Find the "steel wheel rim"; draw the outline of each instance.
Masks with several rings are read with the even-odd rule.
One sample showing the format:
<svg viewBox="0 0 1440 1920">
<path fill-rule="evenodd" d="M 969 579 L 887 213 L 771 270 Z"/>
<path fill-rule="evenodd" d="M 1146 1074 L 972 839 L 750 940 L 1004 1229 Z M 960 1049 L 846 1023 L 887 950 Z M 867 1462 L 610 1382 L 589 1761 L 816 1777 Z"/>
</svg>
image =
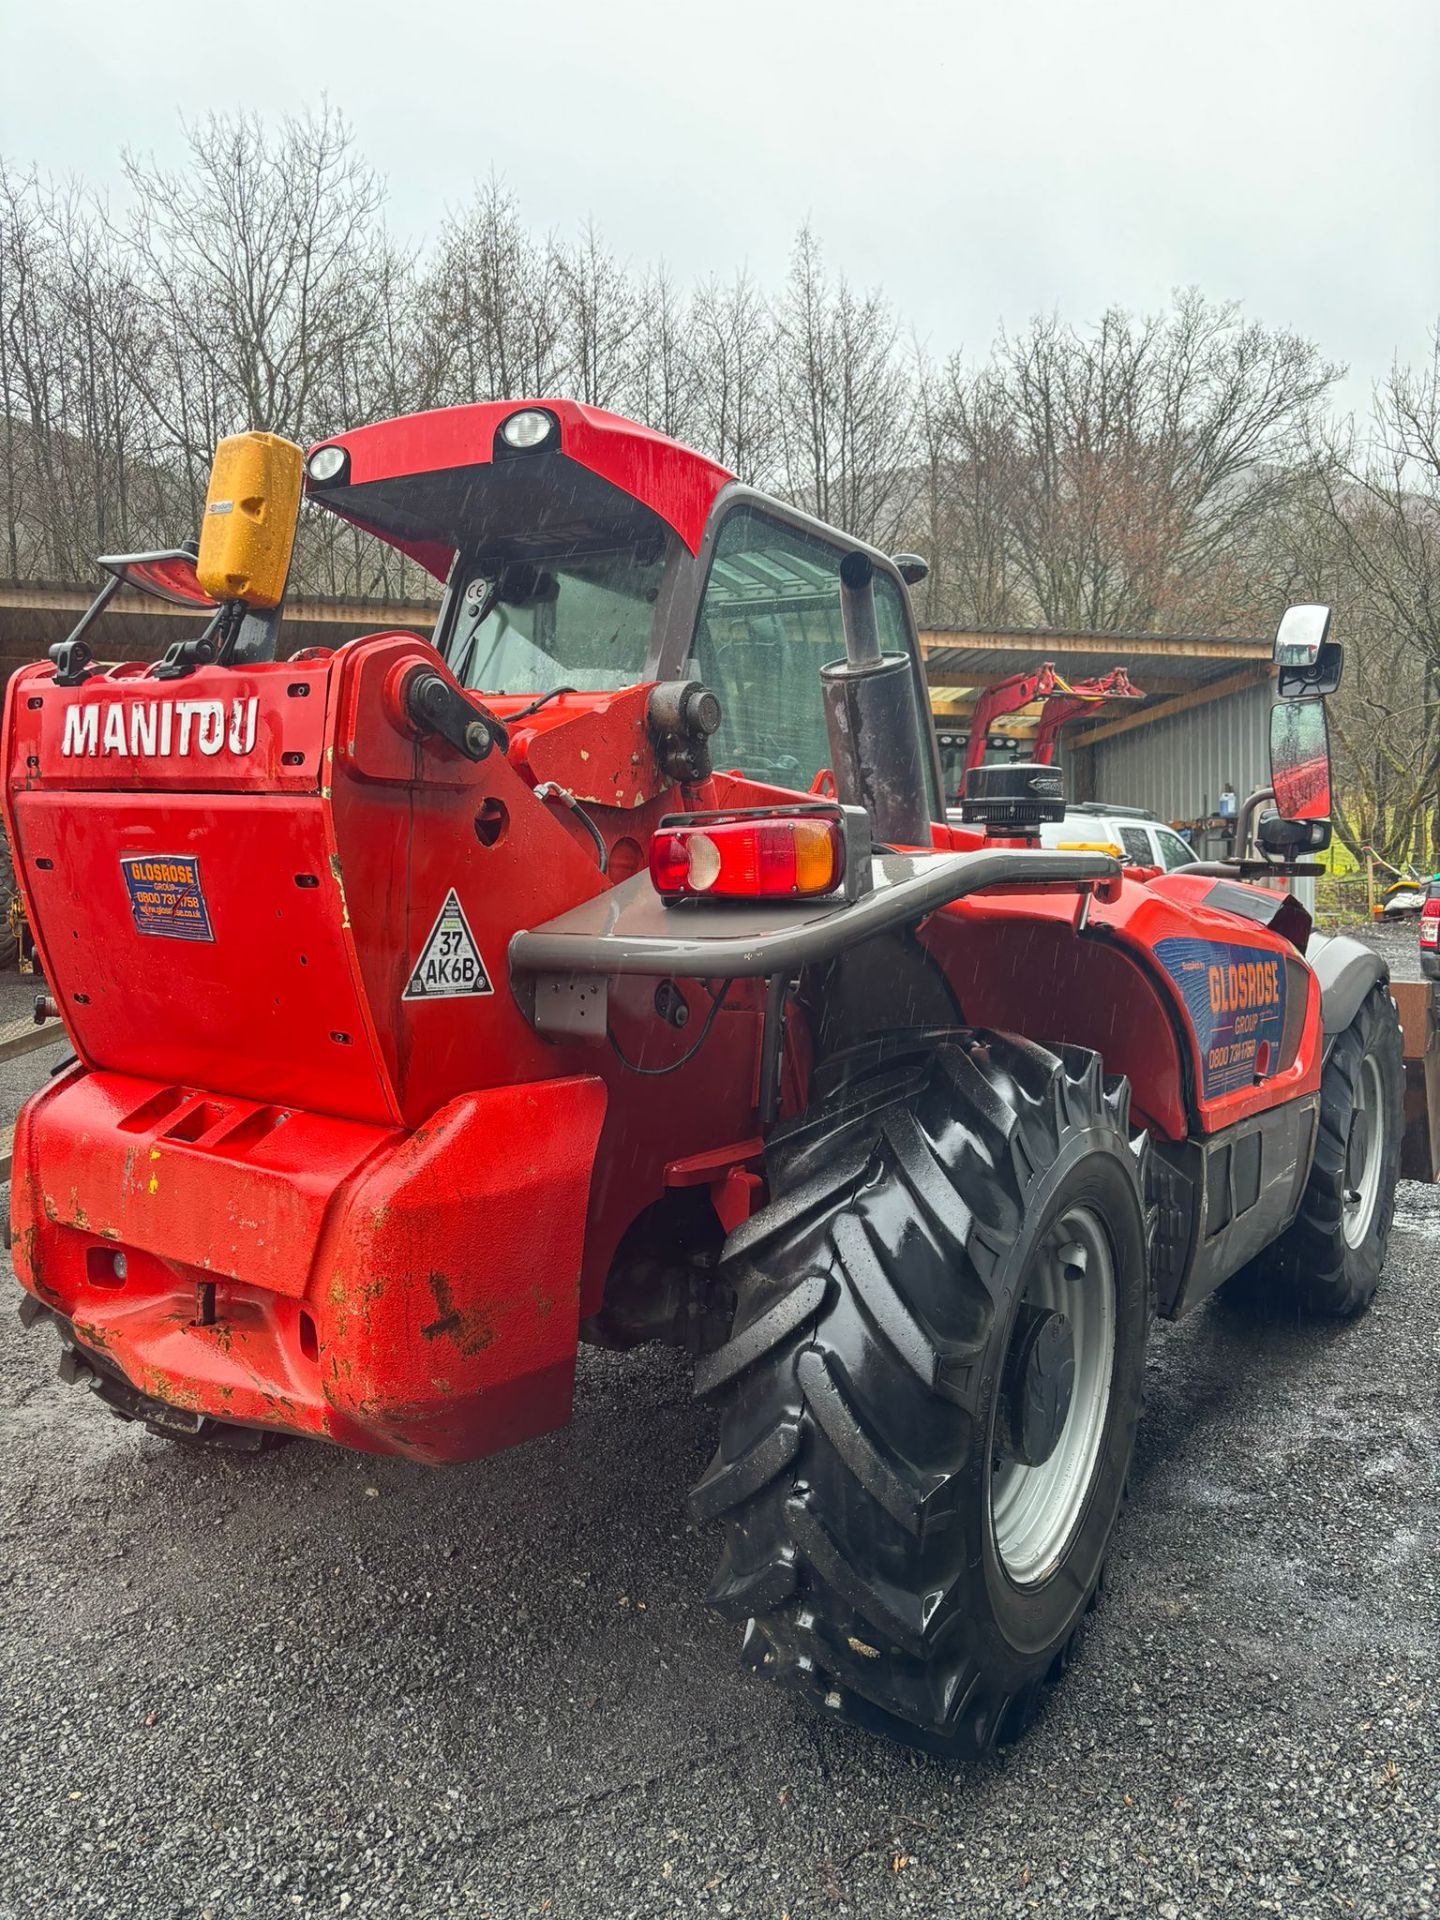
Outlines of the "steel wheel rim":
<svg viewBox="0 0 1440 1920">
<path fill-rule="evenodd" d="M 1353 1163 L 1353 1145 L 1347 1142 L 1345 1195 L 1343 1206 L 1343 1230 L 1346 1243 L 1354 1249 L 1363 1244 L 1369 1234 L 1378 1199 L 1386 1124 L 1384 1100 L 1379 1067 L 1374 1057 L 1368 1055 L 1362 1060 L 1351 1124 L 1351 1143 L 1357 1122 L 1364 1127 L 1364 1151 L 1358 1168 Z"/>
<path fill-rule="evenodd" d="M 990 1521 L 996 1556 L 1009 1579 L 1019 1587 L 1037 1586 L 1051 1576 L 1060 1563 L 1082 1519 L 1096 1473 L 1105 1430 L 1114 1374 L 1116 1305 L 1114 1261 L 1109 1239 L 1097 1214 L 1084 1206 L 1071 1209 L 1055 1223 L 1034 1258 L 1023 1296 L 1024 1304 L 1066 1313 L 1074 1336 L 1075 1382 L 1068 1413 L 1051 1455 L 1038 1466 L 991 1458 Z"/>
</svg>

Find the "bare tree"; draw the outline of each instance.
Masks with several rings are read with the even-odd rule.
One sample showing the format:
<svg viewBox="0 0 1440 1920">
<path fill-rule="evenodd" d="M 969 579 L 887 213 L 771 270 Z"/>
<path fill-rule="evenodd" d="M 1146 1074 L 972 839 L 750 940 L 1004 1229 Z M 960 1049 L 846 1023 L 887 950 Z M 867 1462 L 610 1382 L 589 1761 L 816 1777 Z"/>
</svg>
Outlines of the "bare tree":
<svg viewBox="0 0 1440 1920">
<path fill-rule="evenodd" d="M 1028 608 L 1011 523 L 1019 451 L 1002 383 L 988 370 L 972 375 L 957 357 L 938 372 L 923 355 L 917 355 L 915 428 L 922 488 L 905 531 L 906 543 L 917 545 L 930 559 L 932 569 L 923 589 L 922 611 L 928 623 L 940 626 L 967 624 L 994 631 L 1023 623 Z"/>
<path fill-rule="evenodd" d="M 1367 623 L 1388 619 L 1432 674 L 1440 636 L 1428 637 L 1433 491 L 1435 370 L 1392 380 L 1373 441 L 1330 450 L 1331 493 L 1316 492 L 1318 419 L 1336 372 L 1309 343 L 1188 293 L 1148 319 L 1111 311 L 1092 329 L 1041 317 L 975 362 L 904 351 L 890 303 L 828 271 L 815 234 L 802 228 L 778 299 L 743 274 L 682 290 L 662 266 L 632 276 L 588 224 L 572 244 L 529 228 L 511 192 L 493 176 L 420 255 L 394 245 L 383 223 L 383 188 L 337 113 L 297 119 L 213 118 L 190 128 L 182 167 L 127 157 L 132 208 L 120 224 L 78 190 L 0 168 L 0 565 L 12 573 L 86 574 L 96 547 L 171 538 L 193 527 L 213 447 L 222 434 L 256 424 L 305 441 L 367 418 L 466 401 L 570 391 L 591 404 L 624 409 L 699 447 L 739 474 L 883 545 L 917 545 L 933 562 L 921 609 L 930 621 L 998 626 L 1249 629 L 1272 618 L 1283 577 L 1343 573 L 1345 593 L 1364 593 Z M 302 590 L 398 595 L 418 591 L 417 569 L 327 515 L 308 515 L 294 569 Z"/>
<path fill-rule="evenodd" d="M 593 222 L 587 222 L 577 245 L 562 255 L 560 279 L 565 302 L 563 335 L 569 384 L 576 398 L 589 405 L 611 409 L 622 400 L 630 373 L 631 337 L 636 317 L 636 295 L 622 266 L 606 248 Z"/>
<path fill-rule="evenodd" d="M 421 281 L 422 351 L 435 393 L 445 403 L 540 395 L 553 391 L 563 375 L 564 268 L 559 247 L 550 237 L 535 238 L 525 229 L 513 196 L 493 175 L 465 211 L 446 220 L 433 261 Z"/>
<path fill-rule="evenodd" d="M 1121 631 L 1162 627 L 1231 632 L 1250 623 L 1256 610 L 1245 598 L 1257 527 L 1284 508 L 1309 475 L 1307 442 L 1315 417 L 1339 371 L 1299 336 L 1242 321 L 1237 308 L 1187 292 L 1164 314 L 1141 319 L 1113 310 L 1089 331 L 1043 316 L 1017 336 L 1002 336 L 990 361 L 972 373 L 952 363 L 948 373 L 956 459 L 983 477 L 975 536 L 990 580 L 1022 581 L 1028 617 L 1050 627 Z M 993 517 L 1002 502 L 1007 538 L 998 572 Z"/>
<path fill-rule="evenodd" d="M 741 271 L 726 287 L 711 278 L 698 289 L 691 307 L 693 351 L 697 372 L 696 431 L 699 445 L 724 466 L 751 484 L 764 485 L 770 480 L 777 442 L 774 384 L 774 325 L 767 303 L 749 276 Z"/>
<path fill-rule="evenodd" d="M 678 440 L 689 441 L 695 437 L 701 373 L 696 363 L 693 320 L 687 303 L 677 291 L 663 262 L 646 278 L 639 289 L 632 346 L 630 390 L 625 403 L 639 419 Z"/>
<path fill-rule="evenodd" d="M 204 470 L 217 424 L 227 431 L 262 420 L 270 430 L 298 437 L 333 427 L 337 364 L 356 355 L 375 330 L 385 241 L 379 222 L 382 184 L 357 153 L 343 118 L 326 107 L 317 116 L 285 120 L 273 135 L 257 117 L 211 118 L 187 129 L 189 165 L 180 173 L 127 154 L 124 165 L 135 203 L 128 234 L 154 313 L 160 353 L 145 371 L 150 403 L 182 455 Z"/>
<path fill-rule="evenodd" d="M 1343 609 L 1344 637 L 1352 643 L 1346 681 L 1333 708 L 1347 816 L 1342 825 L 1356 850 L 1368 843 L 1395 864 L 1413 856 L 1428 864 L 1440 850 L 1440 330 L 1437 325 L 1428 359 L 1416 368 L 1396 366 L 1374 392 L 1370 420 L 1361 427 L 1350 421 L 1325 433 L 1317 445 L 1315 468 L 1325 504 L 1333 597 Z"/>
<path fill-rule="evenodd" d="M 0 384 L 5 460 L 2 490 L 8 570 L 68 577 L 89 573 L 95 553 L 152 531 L 159 510 L 160 476 L 148 462 L 148 417 L 132 370 L 146 349 L 145 331 L 124 252 L 78 187 L 0 169 Z"/>
<path fill-rule="evenodd" d="M 898 323 L 888 303 L 877 292 L 859 296 L 842 276 L 831 285 L 816 238 L 807 225 L 796 240 L 786 292 L 778 313 L 778 410 L 786 491 L 819 517 L 883 544 L 893 539 L 915 490 L 910 387 L 898 350 Z"/>
</svg>

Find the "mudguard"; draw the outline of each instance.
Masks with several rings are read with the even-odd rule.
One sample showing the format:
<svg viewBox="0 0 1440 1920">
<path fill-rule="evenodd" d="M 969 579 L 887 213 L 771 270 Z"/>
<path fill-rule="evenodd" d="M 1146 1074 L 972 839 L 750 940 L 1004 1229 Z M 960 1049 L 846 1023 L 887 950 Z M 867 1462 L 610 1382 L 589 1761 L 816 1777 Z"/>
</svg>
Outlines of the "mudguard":
<svg viewBox="0 0 1440 1920">
<path fill-rule="evenodd" d="M 1305 957 L 1317 977 L 1321 991 L 1322 1027 L 1327 1042 L 1351 1024 L 1367 993 L 1377 984 L 1388 983 L 1390 977 L 1388 963 L 1357 940 L 1344 936 L 1328 936 L 1312 933 L 1307 944 Z"/>
</svg>

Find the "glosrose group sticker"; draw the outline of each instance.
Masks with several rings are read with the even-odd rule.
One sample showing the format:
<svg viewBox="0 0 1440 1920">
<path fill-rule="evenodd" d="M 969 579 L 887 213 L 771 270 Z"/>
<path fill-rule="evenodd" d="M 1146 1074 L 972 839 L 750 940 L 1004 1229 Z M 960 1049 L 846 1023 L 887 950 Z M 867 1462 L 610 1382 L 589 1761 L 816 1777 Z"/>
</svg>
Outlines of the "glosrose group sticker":
<svg viewBox="0 0 1440 1920">
<path fill-rule="evenodd" d="M 197 855 L 147 854 L 121 856 L 121 864 L 136 930 L 143 935 L 197 941 L 213 941 L 214 936 L 201 882 Z"/>
<path fill-rule="evenodd" d="M 1243 1088 L 1273 1069 L 1278 1060 L 1285 1020 L 1286 974 L 1282 958 L 1253 948 L 1187 937 L 1175 937 L 1157 942 L 1156 959 L 1178 986 L 1196 1034 L 1201 1063 L 1202 1095 L 1207 1100 Z"/>
</svg>

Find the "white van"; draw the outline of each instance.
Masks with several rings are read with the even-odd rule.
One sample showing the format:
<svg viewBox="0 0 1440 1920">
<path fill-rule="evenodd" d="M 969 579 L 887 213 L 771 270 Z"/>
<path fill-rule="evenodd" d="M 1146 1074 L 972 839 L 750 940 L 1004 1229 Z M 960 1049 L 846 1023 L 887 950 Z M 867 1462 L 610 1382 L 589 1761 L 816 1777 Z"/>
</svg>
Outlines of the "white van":
<svg viewBox="0 0 1440 1920">
<path fill-rule="evenodd" d="M 1093 802 L 1069 806 L 1062 821 L 1043 823 L 1039 832 L 1042 847 L 1058 849 L 1115 847 L 1127 865 L 1156 867 L 1169 871 L 1194 863 L 1199 856 L 1181 836 L 1146 810 Z"/>
</svg>

